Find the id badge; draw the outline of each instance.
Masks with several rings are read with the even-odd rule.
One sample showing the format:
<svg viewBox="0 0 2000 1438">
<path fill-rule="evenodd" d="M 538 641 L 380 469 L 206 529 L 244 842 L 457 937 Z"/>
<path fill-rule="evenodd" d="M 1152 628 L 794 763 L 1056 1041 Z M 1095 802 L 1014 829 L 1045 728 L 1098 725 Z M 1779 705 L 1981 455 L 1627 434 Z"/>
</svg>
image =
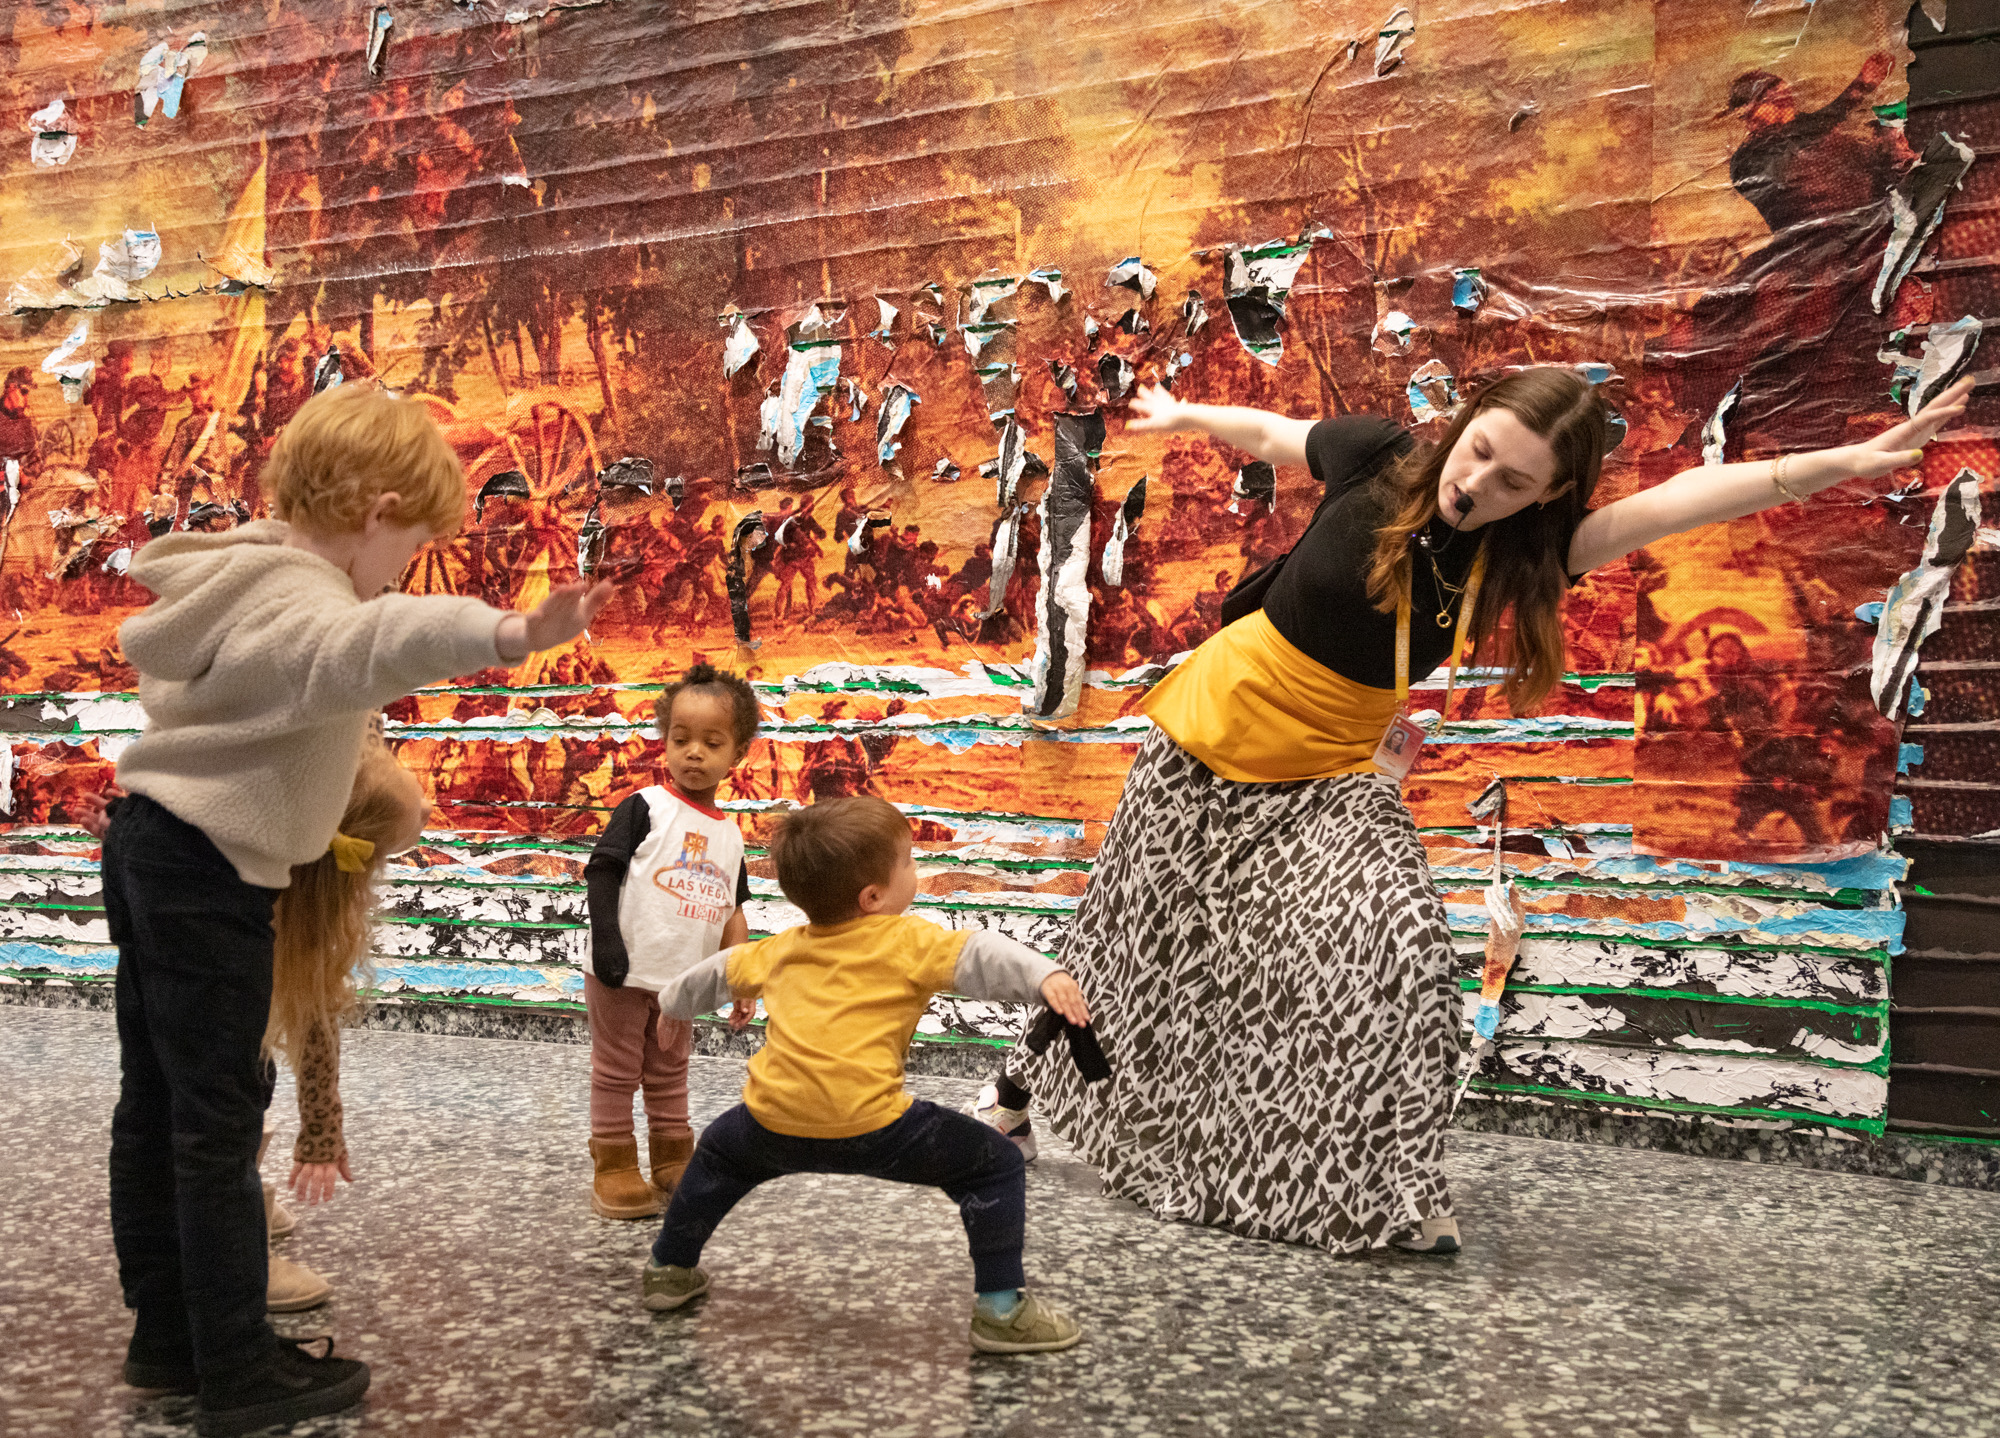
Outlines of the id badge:
<svg viewBox="0 0 2000 1438">
<path fill-rule="evenodd" d="M 1403 780 L 1414 766 L 1428 735 L 1428 729 L 1407 713 L 1399 713 L 1387 729 L 1373 757 L 1373 762 L 1378 770 L 1399 780 Z"/>
</svg>

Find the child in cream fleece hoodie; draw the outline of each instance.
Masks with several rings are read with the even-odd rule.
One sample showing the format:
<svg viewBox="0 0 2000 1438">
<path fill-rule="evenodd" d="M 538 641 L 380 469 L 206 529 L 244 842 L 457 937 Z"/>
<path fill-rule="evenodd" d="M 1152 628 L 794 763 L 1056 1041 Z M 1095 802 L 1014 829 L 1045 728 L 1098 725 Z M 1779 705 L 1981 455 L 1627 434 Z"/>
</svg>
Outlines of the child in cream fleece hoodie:
<svg viewBox="0 0 2000 1438">
<path fill-rule="evenodd" d="M 242 1433 L 348 1407 L 367 1389 L 367 1366 L 279 1342 L 266 1319 L 266 1237 L 255 1159 L 271 1085 L 261 1051 L 272 993 L 273 904 L 295 865 L 317 859 L 333 842 L 373 711 L 418 687 L 569 642 L 609 596 L 609 585 L 559 587 L 531 614 L 498 611 L 474 599 L 387 594 L 419 548 L 462 524 L 466 496 L 459 462 L 419 402 L 345 385 L 310 399 L 280 437 L 262 478 L 279 517 L 220 534 L 172 533 L 141 548 L 128 572 L 159 599 L 119 631 L 126 658 L 138 669 L 147 729 L 123 754 L 103 848 L 103 887 L 111 935 L 121 951 L 115 988 L 122 1074 L 111 1152 L 112 1224 L 126 1304 L 137 1312 L 124 1376 L 133 1385 L 200 1393 L 197 1421 L 202 1435 Z"/>
</svg>

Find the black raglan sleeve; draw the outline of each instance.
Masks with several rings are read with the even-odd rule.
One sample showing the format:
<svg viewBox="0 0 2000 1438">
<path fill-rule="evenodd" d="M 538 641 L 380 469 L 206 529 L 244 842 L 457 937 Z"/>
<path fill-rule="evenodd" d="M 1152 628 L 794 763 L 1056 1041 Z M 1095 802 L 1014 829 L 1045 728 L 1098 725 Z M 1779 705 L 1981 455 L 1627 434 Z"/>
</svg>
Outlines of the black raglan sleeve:
<svg viewBox="0 0 2000 1438">
<path fill-rule="evenodd" d="M 618 919 L 620 893 L 632 858 L 650 831 L 650 808 L 642 793 L 633 793 L 616 807 L 585 867 L 586 901 L 591 933 L 591 969 L 599 982 L 613 988 L 621 987 L 629 971 L 629 957 Z"/>
</svg>

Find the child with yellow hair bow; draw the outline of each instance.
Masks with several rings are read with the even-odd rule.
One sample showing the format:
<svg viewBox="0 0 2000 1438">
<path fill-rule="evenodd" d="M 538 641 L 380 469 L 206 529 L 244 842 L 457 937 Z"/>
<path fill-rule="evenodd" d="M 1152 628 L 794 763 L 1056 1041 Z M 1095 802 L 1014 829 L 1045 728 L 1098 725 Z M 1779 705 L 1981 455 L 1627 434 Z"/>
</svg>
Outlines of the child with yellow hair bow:
<svg viewBox="0 0 2000 1438">
<path fill-rule="evenodd" d="M 289 1187 L 308 1206 L 332 1197 L 337 1180 L 353 1181 L 344 1141 L 338 1084 L 340 1024 L 355 1006 L 357 970 L 365 964 L 376 880 L 387 857 L 415 846 L 431 806 L 418 781 L 381 742 L 365 745 L 351 796 L 328 851 L 313 863 L 292 866 L 291 883 L 274 904 L 273 990 L 264 1046 L 267 1057 L 285 1057 L 297 1079 L 300 1126 Z M 278 1268 L 273 1264 L 274 1299 Z"/>
</svg>

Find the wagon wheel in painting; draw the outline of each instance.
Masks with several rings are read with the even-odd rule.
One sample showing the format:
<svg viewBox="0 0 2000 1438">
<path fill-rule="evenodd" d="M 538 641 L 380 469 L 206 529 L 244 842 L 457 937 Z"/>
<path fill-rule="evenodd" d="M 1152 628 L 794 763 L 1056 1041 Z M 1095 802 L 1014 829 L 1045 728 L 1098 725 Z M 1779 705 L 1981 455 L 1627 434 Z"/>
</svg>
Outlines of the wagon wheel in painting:
<svg viewBox="0 0 2000 1438">
<path fill-rule="evenodd" d="M 402 576 L 400 587 L 403 592 L 420 595 L 461 595 L 471 593 L 469 541 L 462 533 L 449 539 L 436 540 L 422 547 Z"/>
<path fill-rule="evenodd" d="M 482 422 L 461 420 L 453 406 L 435 396 L 425 395 L 420 397 L 463 466 L 469 503 L 475 499 L 481 486 L 494 476 L 519 467 L 518 456 L 507 435 Z M 403 591 L 416 594 L 477 594 L 472 575 L 471 546 L 474 540 L 462 532 L 457 536 L 425 546 L 417 555 L 401 580 Z"/>
<path fill-rule="evenodd" d="M 41 432 L 37 449 L 40 464 L 45 467 L 58 464 L 70 467 L 78 465 L 88 446 L 78 427 L 67 419 L 57 421 Z"/>
<path fill-rule="evenodd" d="M 562 522 L 563 512 L 572 510 L 578 525 L 595 494 L 591 484 L 602 465 L 588 418 L 552 390 L 514 396 L 503 413 L 508 438 L 544 521 L 539 530 L 551 583 L 560 583 L 572 578 L 577 556 L 577 536 L 573 527 Z"/>
<path fill-rule="evenodd" d="M 545 391 L 513 397 L 503 417 L 509 437 L 514 443 L 534 498 L 551 502 L 580 494 L 602 467 L 588 418 L 557 394 Z"/>
</svg>

